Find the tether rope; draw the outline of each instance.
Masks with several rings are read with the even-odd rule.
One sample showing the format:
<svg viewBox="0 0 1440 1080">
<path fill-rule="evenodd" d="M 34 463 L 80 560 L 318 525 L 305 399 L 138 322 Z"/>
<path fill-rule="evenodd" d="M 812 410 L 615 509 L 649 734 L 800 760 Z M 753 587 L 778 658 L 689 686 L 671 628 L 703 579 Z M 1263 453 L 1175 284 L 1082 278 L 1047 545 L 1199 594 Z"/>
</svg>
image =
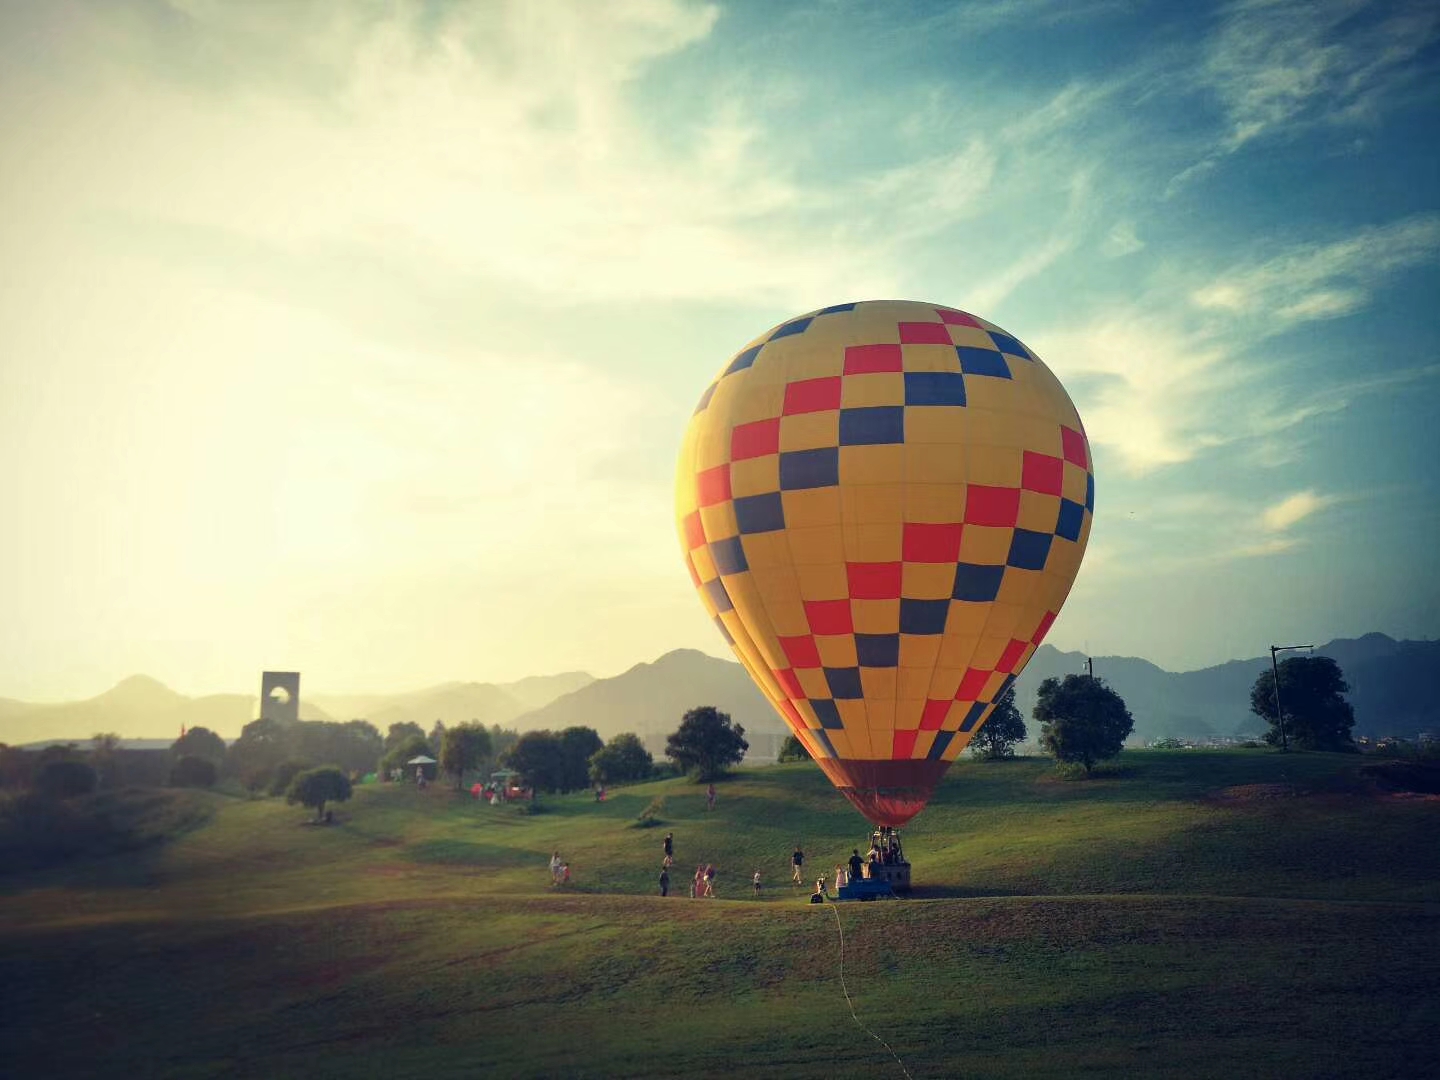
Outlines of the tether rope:
<svg viewBox="0 0 1440 1080">
<path fill-rule="evenodd" d="M 837 904 L 832 902 L 830 906 L 835 916 L 840 945 L 839 956 L 839 973 L 843 994 L 856 1024 L 889 1052 L 899 1066 L 907 1080 L 914 1079 L 899 1056 L 887 1042 L 863 1023 L 859 1018 L 847 988 L 844 973 L 844 937 Z"/>
</svg>

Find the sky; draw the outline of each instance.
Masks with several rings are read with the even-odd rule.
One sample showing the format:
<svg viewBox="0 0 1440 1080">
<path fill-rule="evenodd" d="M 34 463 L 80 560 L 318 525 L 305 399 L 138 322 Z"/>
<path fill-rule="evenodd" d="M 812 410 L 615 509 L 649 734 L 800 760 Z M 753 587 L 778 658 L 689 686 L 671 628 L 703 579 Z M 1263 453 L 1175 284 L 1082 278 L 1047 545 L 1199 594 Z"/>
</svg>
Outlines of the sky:
<svg viewBox="0 0 1440 1080">
<path fill-rule="evenodd" d="M 979 313 L 1025 341 L 1059 375 L 1093 443 L 1098 499 L 1089 551 L 1049 643 L 1098 655 L 1140 655 L 1175 671 L 1370 631 L 1420 639 L 1440 632 L 1440 138 L 1440 11 L 1433 4 L 1319 0 L 1174 5 L 1104 0 L 981 0 L 963 4 L 613 2 L 48 2 L 0 4 L 0 609 L 0 695 L 36 701 L 88 697 L 139 671 L 186 693 L 254 692 L 262 669 L 300 670 L 310 691 L 380 692 L 578 669 L 609 676 L 680 646 L 729 655 L 692 591 L 672 525 L 675 452 L 697 397 L 733 353 L 777 321 L 832 303 L 892 297 L 932 301 Z"/>
</svg>

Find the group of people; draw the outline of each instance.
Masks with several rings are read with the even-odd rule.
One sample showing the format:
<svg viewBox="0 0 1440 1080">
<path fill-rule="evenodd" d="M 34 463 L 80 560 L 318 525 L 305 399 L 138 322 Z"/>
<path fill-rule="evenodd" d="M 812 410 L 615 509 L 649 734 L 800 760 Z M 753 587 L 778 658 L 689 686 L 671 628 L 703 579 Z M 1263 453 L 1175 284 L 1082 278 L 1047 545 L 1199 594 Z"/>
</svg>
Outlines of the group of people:
<svg viewBox="0 0 1440 1080">
<path fill-rule="evenodd" d="M 690 898 L 712 898 L 716 897 L 715 884 L 718 871 L 713 864 L 699 863 L 693 874 L 689 892 Z M 668 897 L 671 883 L 671 871 L 675 864 L 673 832 L 667 832 L 663 841 L 663 851 L 662 864 L 658 882 L 661 897 Z M 760 872 L 756 869 L 753 879 L 756 896 L 760 891 Z"/>
</svg>

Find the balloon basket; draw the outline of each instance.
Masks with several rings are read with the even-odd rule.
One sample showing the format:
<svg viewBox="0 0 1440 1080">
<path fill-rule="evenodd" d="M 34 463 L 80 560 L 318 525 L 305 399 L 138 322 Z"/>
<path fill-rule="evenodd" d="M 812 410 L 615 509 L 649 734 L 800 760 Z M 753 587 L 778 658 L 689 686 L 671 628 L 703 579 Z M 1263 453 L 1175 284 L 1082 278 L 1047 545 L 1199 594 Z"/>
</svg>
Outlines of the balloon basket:
<svg viewBox="0 0 1440 1080">
<path fill-rule="evenodd" d="M 837 883 L 837 901 L 865 901 L 881 899 L 894 899 L 911 891 L 911 865 L 905 857 L 897 829 L 887 826 L 880 826 L 872 833 L 869 859 L 864 862 L 861 876 L 852 876 L 844 872 L 845 881 Z"/>
</svg>

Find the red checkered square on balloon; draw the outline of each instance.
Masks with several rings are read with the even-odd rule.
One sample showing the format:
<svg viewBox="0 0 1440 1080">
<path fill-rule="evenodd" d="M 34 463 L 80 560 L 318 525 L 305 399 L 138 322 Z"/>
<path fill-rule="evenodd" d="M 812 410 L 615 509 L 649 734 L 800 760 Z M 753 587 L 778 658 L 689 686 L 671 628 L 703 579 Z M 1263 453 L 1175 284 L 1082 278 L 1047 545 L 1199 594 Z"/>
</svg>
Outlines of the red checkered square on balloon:
<svg viewBox="0 0 1440 1080">
<path fill-rule="evenodd" d="M 803 603 L 808 623 L 812 634 L 827 635 L 853 634 L 854 630 L 850 604 L 848 598 L 838 600 L 810 601 Z"/>
<path fill-rule="evenodd" d="M 926 701 L 919 726 L 920 730 L 940 730 L 952 706 L 952 701 L 931 699 Z"/>
<path fill-rule="evenodd" d="M 902 544 L 902 558 L 905 562 L 920 563 L 953 563 L 958 561 L 963 528 L 961 524 L 906 523 L 903 527 Z"/>
<path fill-rule="evenodd" d="M 793 699 L 805 698 L 806 696 L 795 673 L 792 669 L 786 669 L 782 671 L 774 671 L 777 682 L 786 695 Z"/>
<path fill-rule="evenodd" d="M 1056 619 L 1056 613 L 1052 611 L 1047 611 L 1040 621 L 1039 625 L 1029 640 L 1037 646 L 1041 643 Z"/>
<path fill-rule="evenodd" d="M 974 316 L 950 309 L 936 309 L 943 323 L 947 325 L 956 325 L 979 328 L 981 324 Z"/>
<path fill-rule="evenodd" d="M 902 731 L 893 731 L 892 760 L 906 760 L 912 756 L 918 732 L 914 730 Z"/>
<path fill-rule="evenodd" d="M 1023 656 L 1030 642 L 1012 639 L 1003 651 L 995 670 L 1006 673 L 1012 673 Z"/>
<path fill-rule="evenodd" d="M 899 372 L 903 370 L 903 355 L 901 347 L 897 344 L 872 344 L 850 346 L 845 349 L 843 374 L 848 375 L 890 372 Z"/>
<path fill-rule="evenodd" d="M 1030 491 L 1057 496 L 1062 494 L 1064 464 L 1061 458 L 1025 450 L 1023 455 L 1022 476 L 1022 488 Z"/>
<path fill-rule="evenodd" d="M 1082 433 L 1062 425 L 1061 430 L 1063 455 L 1066 461 L 1084 468 L 1089 468 L 1087 449 L 1085 439 Z"/>
<path fill-rule="evenodd" d="M 687 550 L 693 550 L 704 545 L 706 540 L 699 512 L 695 511 L 684 518 L 683 524 Z"/>
<path fill-rule="evenodd" d="M 780 637 L 779 642 L 792 668 L 821 668 L 822 664 L 817 645 L 812 634 L 792 637 Z"/>
<path fill-rule="evenodd" d="M 901 596 L 902 562 L 866 563 L 846 563 L 849 595 L 851 599 L 895 599 Z"/>
<path fill-rule="evenodd" d="M 973 484 L 966 487 L 965 523 L 993 527 L 1014 527 L 1018 517 L 1020 501 L 1020 488 L 994 487 Z"/>
<path fill-rule="evenodd" d="M 783 407 L 783 415 L 792 415 L 840 409 L 842 378 L 838 376 L 827 377 L 793 382 L 786 386 Z"/>
<path fill-rule="evenodd" d="M 702 508 L 729 501 L 731 497 L 730 473 L 728 463 L 702 471 L 697 475 L 696 482 L 698 502 Z"/>
<path fill-rule="evenodd" d="M 731 461 L 739 461 L 779 453 L 779 437 L 780 421 L 778 417 L 735 426 L 732 432 L 731 445 Z"/>
<path fill-rule="evenodd" d="M 807 725 L 805 720 L 793 702 L 787 699 L 777 703 L 777 707 L 784 717 L 791 722 L 798 728 L 804 729 Z"/>
<path fill-rule="evenodd" d="M 953 344 L 945 323 L 914 322 L 903 322 L 898 325 L 901 344 Z"/>
<path fill-rule="evenodd" d="M 961 680 L 955 695 L 955 700 L 964 701 L 974 701 L 981 697 L 992 672 L 987 670 L 968 668 Z"/>
</svg>

